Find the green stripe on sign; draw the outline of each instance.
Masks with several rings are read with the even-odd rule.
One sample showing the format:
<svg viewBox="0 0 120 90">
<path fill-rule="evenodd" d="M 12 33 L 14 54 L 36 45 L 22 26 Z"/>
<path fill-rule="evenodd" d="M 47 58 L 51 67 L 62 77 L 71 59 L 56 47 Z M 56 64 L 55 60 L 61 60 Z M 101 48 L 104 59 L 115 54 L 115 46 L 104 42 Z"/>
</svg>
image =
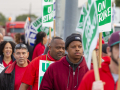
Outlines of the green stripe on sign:
<svg viewBox="0 0 120 90">
<path fill-rule="evenodd" d="M 49 5 L 45 5 L 43 8 L 43 22 L 45 23 L 53 21 L 53 4 Z"/>
</svg>

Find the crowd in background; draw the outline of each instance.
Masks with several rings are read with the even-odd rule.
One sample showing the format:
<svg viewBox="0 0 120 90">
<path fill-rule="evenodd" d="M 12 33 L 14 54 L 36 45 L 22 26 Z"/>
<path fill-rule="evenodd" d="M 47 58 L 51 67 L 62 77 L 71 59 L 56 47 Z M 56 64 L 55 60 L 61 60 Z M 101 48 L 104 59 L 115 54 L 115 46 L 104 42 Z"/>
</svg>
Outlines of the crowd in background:
<svg viewBox="0 0 120 90">
<path fill-rule="evenodd" d="M 37 33 L 35 43 L 34 41 L 34 46 L 30 46 L 29 40 L 26 44 L 25 39 L 25 35 L 19 33 L 15 34 L 14 39 L 14 41 L 6 41 L 2 38 L 5 36 L 5 30 L 2 28 L 0 28 L 0 90 L 102 90 L 116 90 L 118 85 L 117 86 L 118 81 L 118 77 L 119 55 L 119 35 L 120 31 L 118 31 L 112 34 L 110 38 L 108 43 L 105 43 L 103 39 L 102 42 L 102 57 L 101 55 L 102 61 L 102 66 L 99 70 L 100 77 L 100 81 L 95 81 L 93 61 L 91 57 L 91 66 L 90 70 L 88 69 L 84 55 L 84 53 L 82 43 L 82 38 L 80 34 L 76 34 L 74 33 L 68 36 L 65 41 L 60 37 L 54 37 L 51 39 L 47 39 L 47 35 L 46 33 L 41 31 L 42 32 Z M 51 61 L 55 62 L 49 66 L 44 75 L 41 81 L 40 88 L 38 89 L 39 73 L 39 62 L 40 60 Z M 97 61 L 98 60 L 99 54 L 98 55 L 99 47 L 99 38 L 95 49 L 97 57 Z M 67 53 L 64 53 L 66 49 Z"/>
</svg>

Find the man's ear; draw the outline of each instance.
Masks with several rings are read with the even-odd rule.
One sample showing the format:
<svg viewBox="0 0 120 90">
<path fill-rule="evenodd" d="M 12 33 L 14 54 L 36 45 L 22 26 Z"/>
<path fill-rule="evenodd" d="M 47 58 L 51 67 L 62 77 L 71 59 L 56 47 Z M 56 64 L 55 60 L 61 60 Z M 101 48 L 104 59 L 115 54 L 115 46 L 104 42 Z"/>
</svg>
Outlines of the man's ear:
<svg viewBox="0 0 120 90">
<path fill-rule="evenodd" d="M 27 52 L 28 57 L 27 58 L 29 57 L 29 52 Z"/>
<path fill-rule="evenodd" d="M 49 50 L 51 50 L 51 46 L 49 44 L 48 48 L 49 46 Z"/>
<path fill-rule="evenodd" d="M 66 50 L 68 53 L 68 46 Z"/>
<path fill-rule="evenodd" d="M 46 37 L 43 37 L 43 42 L 45 38 Z"/>
<path fill-rule="evenodd" d="M 106 51 L 109 57 L 110 55 L 111 57 L 111 53 L 109 45 L 106 49 Z"/>
</svg>

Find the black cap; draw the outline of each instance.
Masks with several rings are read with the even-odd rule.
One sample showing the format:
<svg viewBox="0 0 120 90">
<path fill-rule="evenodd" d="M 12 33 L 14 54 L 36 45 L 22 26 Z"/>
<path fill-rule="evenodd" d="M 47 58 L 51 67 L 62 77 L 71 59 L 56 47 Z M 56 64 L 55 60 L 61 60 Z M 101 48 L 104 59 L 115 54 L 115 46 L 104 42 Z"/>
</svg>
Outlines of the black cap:
<svg viewBox="0 0 120 90">
<path fill-rule="evenodd" d="M 72 41 L 78 41 L 82 42 L 82 39 L 80 34 L 76 34 L 74 33 L 72 34 L 66 38 L 65 47 L 66 51 L 67 49 L 67 48 Z"/>
</svg>

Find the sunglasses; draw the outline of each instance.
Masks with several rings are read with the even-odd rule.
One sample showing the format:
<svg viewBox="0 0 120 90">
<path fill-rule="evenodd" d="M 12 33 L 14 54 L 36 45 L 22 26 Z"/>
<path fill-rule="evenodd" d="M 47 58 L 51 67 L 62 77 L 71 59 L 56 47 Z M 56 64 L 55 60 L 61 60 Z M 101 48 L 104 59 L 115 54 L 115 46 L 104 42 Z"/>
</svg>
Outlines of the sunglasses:
<svg viewBox="0 0 120 90">
<path fill-rule="evenodd" d="M 27 49 L 27 46 L 24 44 L 17 44 L 15 47 L 15 49 L 21 49 L 22 48 Z"/>
</svg>

